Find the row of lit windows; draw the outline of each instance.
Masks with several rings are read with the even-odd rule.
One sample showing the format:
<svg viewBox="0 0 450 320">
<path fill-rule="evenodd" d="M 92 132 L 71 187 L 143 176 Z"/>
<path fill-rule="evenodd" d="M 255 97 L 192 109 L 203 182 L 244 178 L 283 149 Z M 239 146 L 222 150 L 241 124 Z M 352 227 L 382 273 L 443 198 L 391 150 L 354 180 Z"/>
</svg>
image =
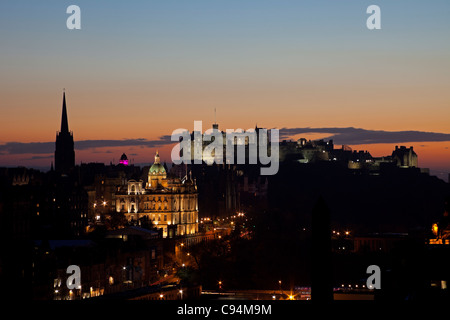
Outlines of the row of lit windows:
<svg viewBox="0 0 450 320">
<path fill-rule="evenodd" d="M 198 222 L 198 220 L 195 213 L 190 212 L 188 213 L 181 213 L 181 223 L 187 223 Z M 163 218 L 163 221 L 165 222 L 169 221 L 167 220 L 167 216 L 165 213 L 164 215 L 158 214 L 159 215 L 153 214 L 152 217 L 152 221 L 161 221 L 161 218 Z M 174 219 L 173 218 L 175 225 L 178 221 L 178 218 L 177 220 L 178 215 L 173 215 Z"/>
</svg>

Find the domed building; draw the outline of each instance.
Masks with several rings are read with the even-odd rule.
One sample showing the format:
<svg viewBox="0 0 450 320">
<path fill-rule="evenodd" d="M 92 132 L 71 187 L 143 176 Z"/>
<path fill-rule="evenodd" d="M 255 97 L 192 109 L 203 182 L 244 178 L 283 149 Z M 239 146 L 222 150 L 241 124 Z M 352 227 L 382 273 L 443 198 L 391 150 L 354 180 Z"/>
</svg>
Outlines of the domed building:
<svg viewBox="0 0 450 320">
<path fill-rule="evenodd" d="M 152 189 L 163 188 L 167 187 L 167 173 L 165 167 L 160 163 L 160 159 L 158 151 L 157 150 L 155 157 L 155 161 L 151 167 L 150 168 L 148 174 L 148 181 L 146 185 L 146 188 Z"/>
<path fill-rule="evenodd" d="M 119 165 L 120 164 L 127 166 L 129 164 L 128 159 L 125 153 L 123 153 L 119 161 Z"/>
<path fill-rule="evenodd" d="M 180 236 L 194 234 L 198 232 L 198 195 L 196 182 L 187 176 L 181 179 L 176 177 L 168 177 L 167 171 L 164 165 L 161 164 L 158 151 L 156 153 L 155 160 L 148 172 L 148 177 L 144 187 L 144 181 L 129 180 L 127 187 L 120 191 L 116 196 L 116 211 L 124 213 L 128 221 L 137 223 L 141 218 L 145 217 L 150 220 L 155 227 L 162 230 L 163 238 L 169 238 Z"/>
</svg>

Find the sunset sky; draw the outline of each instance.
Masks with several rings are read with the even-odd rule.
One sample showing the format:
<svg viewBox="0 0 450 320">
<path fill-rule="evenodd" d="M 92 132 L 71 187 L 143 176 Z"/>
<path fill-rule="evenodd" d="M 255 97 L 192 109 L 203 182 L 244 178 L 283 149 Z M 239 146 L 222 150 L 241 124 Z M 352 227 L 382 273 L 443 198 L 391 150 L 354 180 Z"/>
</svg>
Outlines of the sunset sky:
<svg viewBox="0 0 450 320">
<path fill-rule="evenodd" d="M 193 129 L 194 120 L 202 120 L 205 131 L 214 120 L 214 108 L 221 129 L 265 127 L 283 129 L 296 135 L 292 137 L 333 138 L 336 145 L 349 144 L 355 149 L 369 150 L 373 156 L 389 155 L 396 145 L 414 146 L 419 158 L 419 165 L 441 176 L 450 169 L 450 1 L 380 1 L 219 0 L 99 1 L 10 1 L 0 1 L 0 166 L 24 166 L 48 169 L 53 158 L 55 137 L 60 125 L 63 87 L 66 93 L 70 129 L 74 134 L 77 162 L 117 162 L 124 151 L 137 164 L 152 162 L 155 150 L 160 149 L 163 160 L 170 162 L 167 138 L 177 128 Z M 66 29 L 66 8 L 73 3 L 81 7 L 81 30 Z M 381 30 L 368 30 L 366 9 L 371 3 L 381 7 Z M 360 132 L 348 128 L 365 128 L 363 143 L 357 143 Z"/>
</svg>

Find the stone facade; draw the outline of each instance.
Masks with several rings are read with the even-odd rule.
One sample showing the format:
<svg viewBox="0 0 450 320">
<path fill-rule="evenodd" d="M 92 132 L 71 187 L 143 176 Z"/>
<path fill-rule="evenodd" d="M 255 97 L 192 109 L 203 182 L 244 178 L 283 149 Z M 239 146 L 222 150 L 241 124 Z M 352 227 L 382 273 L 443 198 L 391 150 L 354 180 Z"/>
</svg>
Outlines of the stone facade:
<svg viewBox="0 0 450 320">
<path fill-rule="evenodd" d="M 173 177 L 168 177 L 166 169 L 160 162 L 159 154 L 156 153 L 154 164 L 150 168 L 148 174 L 148 179 L 144 186 L 144 181 L 129 180 L 126 186 L 120 190 L 116 196 L 116 211 L 124 213 L 127 220 L 131 222 L 146 219 L 151 222 L 154 226 L 161 230 L 163 238 L 194 234 L 198 232 L 198 195 L 196 183 L 191 177 L 186 176 L 182 179 Z"/>
</svg>

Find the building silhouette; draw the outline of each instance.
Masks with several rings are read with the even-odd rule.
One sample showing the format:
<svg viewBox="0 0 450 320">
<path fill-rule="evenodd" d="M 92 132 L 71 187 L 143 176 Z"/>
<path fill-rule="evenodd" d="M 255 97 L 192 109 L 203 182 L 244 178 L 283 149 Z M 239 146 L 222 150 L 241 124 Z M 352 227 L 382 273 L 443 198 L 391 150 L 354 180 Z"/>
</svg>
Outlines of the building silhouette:
<svg viewBox="0 0 450 320">
<path fill-rule="evenodd" d="M 69 129 L 68 122 L 67 109 L 66 105 L 65 92 L 63 94 L 63 102 L 62 111 L 61 126 L 60 130 L 57 134 L 56 138 L 55 159 L 55 171 L 61 174 L 68 174 L 71 169 L 75 166 L 75 156 L 73 134 Z"/>
</svg>

